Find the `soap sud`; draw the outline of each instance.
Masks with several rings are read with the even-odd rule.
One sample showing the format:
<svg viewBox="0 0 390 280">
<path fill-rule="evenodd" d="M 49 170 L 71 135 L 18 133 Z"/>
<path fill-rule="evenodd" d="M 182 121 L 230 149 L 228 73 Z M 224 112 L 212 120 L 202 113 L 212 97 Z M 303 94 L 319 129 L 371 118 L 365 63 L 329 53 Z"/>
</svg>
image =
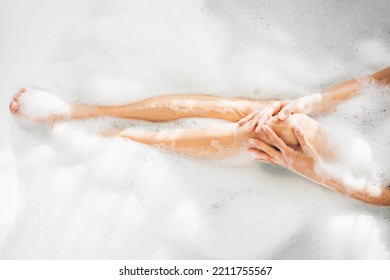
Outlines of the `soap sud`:
<svg viewBox="0 0 390 280">
<path fill-rule="evenodd" d="M 349 245 L 354 251 L 348 258 L 388 258 L 390 245 L 386 233 L 389 228 L 387 209 L 374 208 L 337 193 L 328 191 L 281 168 L 265 164 L 253 164 L 253 157 L 244 152 L 230 163 L 189 158 L 118 137 L 101 137 L 98 132 L 111 129 L 130 129 L 154 132 L 212 125 L 227 122 L 202 119 L 185 119 L 163 124 L 103 117 L 98 119 L 56 123 L 53 129 L 42 130 L 30 124 L 31 129 L 12 123 L 13 142 L 19 170 L 20 190 L 24 203 L 13 229 L 0 251 L 0 258 L 153 259 L 188 259 L 345 258 L 344 249 Z M 157 96 L 175 93 L 203 93 L 264 99 L 291 98 L 316 92 L 340 80 L 369 73 L 389 63 L 376 60 L 374 69 L 367 56 L 352 51 L 363 42 L 364 54 L 388 46 L 387 27 L 375 19 L 387 18 L 388 10 L 364 1 L 354 1 L 342 18 L 327 18 L 341 8 L 320 2 L 296 6 L 296 1 L 271 2 L 223 1 L 123 1 L 104 2 L 86 19 L 78 23 L 65 34 L 44 68 L 35 75 L 30 84 L 40 85 L 68 104 L 79 102 L 94 105 L 117 105 Z M 334 162 L 327 163 L 331 171 L 354 189 L 380 177 L 380 182 L 388 180 L 389 119 L 387 114 L 379 115 L 380 122 L 363 122 L 366 112 L 356 120 L 352 110 L 362 113 L 363 104 L 373 119 L 374 101 L 362 94 L 354 101 L 341 105 L 335 113 L 317 119 L 325 129 L 329 127 L 331 148 L 340 151 L 340 157 Z M 362 212 L 371 219 L 362 226 L 367 232 L 376 231 L 375 239 L 360 235 L 360 228 L 355 228 L 355 217 L 360 217 Z M 348 213 L 348 227 L 341 236 L 332 226 L 346 225 L 339 216 Z M 53 114 L 52 108 L 63 110 L 62 104 L 57 98 L 45 113 Z M 321 246 L 326 240 L 324 232 L 332 234 L 332 246 Z M 367 21 L 355 21 L 357 12 L 366 15 Z M 44 109 L 37 106 L 30 114 L 37 117 Z M 373 85 L 369 85 L 365 92 L 383 90 Z M 364 35 L 362 31 L 372 28 L 372 34 Z M 356 149 L 364 153 L 356 160 Z M 237 166 L 240 156 L 245 166 Z M 317 36 L 320 27 L 322 36 Z"/>
<path fill-rule="evenodd" d="M 340 105 L 332 112 L 325 116 L 319 118 L 322 128 L 325 132 L 327 139 L 328 145 L 327 149 L 332 151 L 335 157 L 331 163 L 327 163 L 323 165 L 330 175 L 344 183 L 351 190 L 362 190 L 366 188 L 374 193 L 378 193 L 378 188 L 383 187 L 387 187 L 390 183 L 388 156 L 390 153 L 390 120 L 388 111 L 390 107 L 390 87 L 377 84 L 378 83 L 366 83 L 360 93 L 349 101 Z"/>
<path fill-rule="evenodd" d="M 71 106 L 52 93 L 50 93 L 40 89 L 36 89 L 28 88 L 21 96 L 18 100 L 22 114 L 32 119 L 36 119 L 44 117 L 48 117 L 56 115 L 69 115 L 71 112 Z"/>
</svg>

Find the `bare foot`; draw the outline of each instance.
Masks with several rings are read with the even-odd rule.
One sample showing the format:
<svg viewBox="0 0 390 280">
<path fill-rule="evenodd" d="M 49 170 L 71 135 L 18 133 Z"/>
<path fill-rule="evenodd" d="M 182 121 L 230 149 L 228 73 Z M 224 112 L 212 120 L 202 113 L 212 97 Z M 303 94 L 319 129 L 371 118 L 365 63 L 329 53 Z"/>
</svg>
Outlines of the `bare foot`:
<svg viewBox="0 0 390 280">
<path fill-rule="evenodd" d="M 25 88 L 21 88 L 18 92 L 13 98 L 11 102 L 9 107 L 11 112 L 16 115 L 17 114 L 19 113 L 20 107 L 19 103 L 19 99 L 26 91 L 26 89 Z"/>
<path fill-rule="evenodd" d="M 18 92 L 13 98 L 11 102 L 9 107 L 12 114 L 16 116 L 21 116 L 25 117 L 30 120 L 37 122 L 45 122 L 61 120 L 72 117 L 72 110 L 71 106 L 63 101 L 55 95 L 38 88 L 32 88 L 21 88 Z"/>
</svg>

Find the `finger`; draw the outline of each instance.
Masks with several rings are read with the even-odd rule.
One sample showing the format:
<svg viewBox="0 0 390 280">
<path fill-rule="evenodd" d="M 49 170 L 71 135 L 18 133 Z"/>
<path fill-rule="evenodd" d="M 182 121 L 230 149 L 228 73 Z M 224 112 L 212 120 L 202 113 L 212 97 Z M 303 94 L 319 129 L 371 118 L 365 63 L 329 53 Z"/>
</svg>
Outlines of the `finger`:
<svg viewBox="0 0 390 280">
<path fill-rule="evenodd" d="M 273 116 L 276 114 L 278 114 L 281 109 L 286 103 L 286 101 L 277 101 L 279 102 L 275 102 L 269 106 L 266 110 L 263 111 L 262 116 L 258 122 L 256 129 L 256 132 L 260 132 L 261 131 L 261 127 Z"/>
<path fill-rule="evenodd" d="M 273 111 L 272 112 L 272 116 L 280 112 L 280 111 L 283 107 L 287 105 L 287 101 L 277 101 L 279 102 L 275 102 L 273 108 L 272 106 Z"/>
<path fill-rule="evenodd" d="M 251 147 L 264 152 L 272 158 L 278 159 L 281 157 L 281 153 L 276 150 L 272 147 L 265 143 L 257 139 L 251 138 L 249 142 L 253 147 Z"/>
<path fill-rule="evenodd" d="M 285 106 L 278 114 L 278 117 L 280 120 L 284 120 L 288 118 L 291 114 L 292 113 L 292 109 L 290 105 Z"/>
<path fill-rule="evenodd" d="M 260 119 L 258 120 L 257 125 L 255 130 L 256 132 L 260 132 L 262 127 L 272 116 L 274 112 L 274 110 L 272 107 L 270 110 L 264 111 Z"/>
<path fill-rule="evenodd" d="M 238 121 L 238 124 L 241 125 L 245 124 L 247 122 L 252 118 L 253 118 L 253 112 L 249 114 L 243 118 Z"/>
<path fill-rule="evenodd" d="M 272 164 L 277 165 L 282 167 L 286 167 L 286 166 L 283 162 L 278 159 L 274 159 L 269 156 L 266 154 L 254 148 L 251 148 L 248 150 L 256 156 L 256 160 L 261 162 L 264 163 Z"/>
<path fill-rule="evenodd" d="M 256 116 L 252 117 L 254 118 L 252 119 L 247 131 L 250 132 L 254 130 L 254 129 L 257 125 L 258 121 L 261 116 L 261 113 L 257 113 Z"/>
<path fill-rule="evenodd" d="M 307 138 L 304 134 L 302 130 L 298 126 L 294 126 L 293 129 L 295 135 L 300 145 L 302 152 L 309 155 L 317 156 L 317 153 L 310 143 Z"/>
<path fill-rule="evenodd" d="M 298 141 L 298 142 L 301 147 L 302 148 L 306 146 L 310 145 L 310 144 L 306 137 L 303 133 L 300 127 L 296 126 L 294 126 L 293 129 L 293 131 Z"/>
<path fill-rule="evenodd" d="M 262 127 L 267 121 L 269 118 L 270 117 L 266 118 L 265 117 L 261 118 L 258 122 L 255 130 L 256 132 L 260 132 Z"/>
<path fill-rule="evenodd" d="M 243 125 L 244 124 L 250 120 L 255 116 L 256 112 L 257 111 L 253 111 L 245 117 L 240 120 L 239 119 L 239 123 L 238 121 L 239 125 Z"/>
<path fill-rule="evenodd" d="M 270 128 L 267 126 L 263 126 L 263 129 L 264 131 L 271 141 L 284 155 L 290 152 L 292 152 L 292 149 L 286 145 L 284 141 Z"/>
<path fill-rule="evenodd" d="M 285 106 L 285 102 L 277 101 L 275 102 L 270 105 L 269 106 L 269 110 L 266 111 L 268 112 L 270 116 L 272 116 L 276 114 Z"/>
<path fill-rule="evenodd" d="M 279 101 L 280 105 L 280 109 L 286 106 L 287 105 L 292 101 L 290 100 L 281 100 L 283 101 Z"/>
<path fill-rule="evenodd" d="M 255 155 L 256 156 L 256 160 L 258 160 L 266 162 L 271 162 L 271 160 L 269 156 L 264 152 L 258 150 L 254 148 L 249 148 L 249 151 Z"/>
</svg>

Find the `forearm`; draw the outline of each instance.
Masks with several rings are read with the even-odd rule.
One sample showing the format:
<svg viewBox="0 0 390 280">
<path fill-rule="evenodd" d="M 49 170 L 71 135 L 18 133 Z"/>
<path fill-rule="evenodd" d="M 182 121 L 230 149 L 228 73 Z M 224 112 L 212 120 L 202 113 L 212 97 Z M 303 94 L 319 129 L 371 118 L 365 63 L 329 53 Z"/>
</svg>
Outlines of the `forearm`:
<svg viewBox="0 0 390 280">
<path fill-rule="evenodd" d="M 378 186 L 373 186 L 375 190 L 370 190 L 370 186 L 368 186 L 362 190 L 354 190 L 350 188 L 346 188 L 345 185 L 336 179 L 328 179 L 324 181 L 324 185 L 331 187 L 352 197 L 359 200 L 369 203 L 369 204 L 385 206 L 390 206 L 390 190 L 387 188 L 381 188 Z"/>
<path fill-rule="evenodd" d="M 372 186 L 372 190 L 369 185 L 365 187 L 367 188 L 357 190 L 352 187 L 347 187 L 340 179 L 336 178 L 324 170 L 317 166 L 316 168 L 310 169 L 310 168 L 302 170 L 293 170 L 297 173 L 320 185 L 325 186 L 338 191 L 361 201 L 371 204 L 375 205 L 390 206 L 390 189 L 386 188 L 382 188 L 378 186 Z"/>
</svg>

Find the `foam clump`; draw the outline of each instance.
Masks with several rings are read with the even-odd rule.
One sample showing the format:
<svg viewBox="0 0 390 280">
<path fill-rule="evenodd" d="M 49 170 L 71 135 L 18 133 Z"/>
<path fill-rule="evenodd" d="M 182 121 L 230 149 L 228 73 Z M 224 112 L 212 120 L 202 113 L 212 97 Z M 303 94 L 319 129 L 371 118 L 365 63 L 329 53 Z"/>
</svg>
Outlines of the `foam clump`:
<svg viewBox="0 0 390 280">
<path fill-rule="evenodd" d="M 66 115 L 71 113 L 71 106 L 58 97 L 54 94 L 45 91 L 40 89 L 28 89 L 18 100 L 22 114 L 30 118 L 34 119 L 43 118 L 52 116 L 57 115 Z"/>
</svg>

